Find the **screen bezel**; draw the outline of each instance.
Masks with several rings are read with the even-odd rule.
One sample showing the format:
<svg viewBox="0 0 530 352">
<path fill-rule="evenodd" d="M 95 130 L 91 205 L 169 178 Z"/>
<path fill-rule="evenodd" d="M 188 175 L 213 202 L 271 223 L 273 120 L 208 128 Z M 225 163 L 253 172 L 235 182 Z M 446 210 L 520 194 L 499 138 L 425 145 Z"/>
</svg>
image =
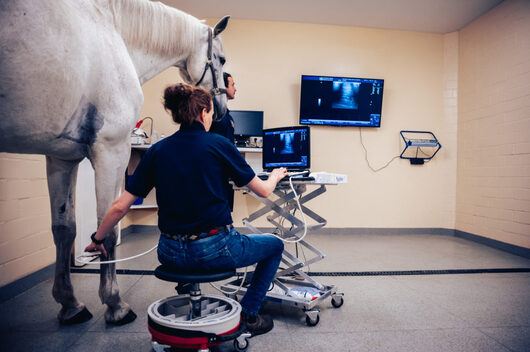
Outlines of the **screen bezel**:
<svg viewBox="0 0 530 352">
<path fill-rule="evenodd" d="M 379 78 L 359 77 L 332 76 L 321 75 L 301 75 L 300 82 L 300 93 L 299 116 L 299 125 L 316 126 L 346 127 L 352 127 L 375 128 L 380 128 L 383 114 L 384 84 L 384 79 Z M 382 93 L 381 98 L 381 112 L 378 125 L 347 124 L 327 123 L 321 123 L 311 122 L 311 120 L 316 120 L 315 118 L 311 118 L 309 122 L 302 122 L 302 118 L 301 114 L 302 110 L 302 83 L 305 77 L 315 77 L 345 79 L 377 80 L 382 82 L 383 95 Z M 333 121 L 339 121 L 337 120 L 330 120 Z"/>
<path fill-rule="evenodd" d="M 306 166 L 302 167 L 292 167 L 294 168 L 289 167 L 288 170 L 294 170 L 292 171 L 301 170 L 306 170 L 310 169 L 311 163 L 311 146 L 310 127 L 306 125 L 302 125 L 298 126 L 293 126 L 281 127 L 277 128 L 263 129 L 263 133 L 262 137 L 263 142 L 262 155 L 262 166 L 263 170 L 270 171 L 277 167 L 266 167 L 264 155 L 265 153 L 265 132 L 289 131 L 294 130 L 305 129 L 307 132 L 308 154 L 308 161 Z"/>
<path fill-rule="evenodd" d="M 230 114 L 235 113 L 233 112 L 240 113 L 261 113 L 261 134 L 253 135 L 236 134 L 234 130 L 234 136 L 237 137 L 241 138 L 258 137 L 263 133 L 264 112 L 265 111 L 257 110 L 229 110 Z M 232 119 L 234 119 L 233 116 L 232 115 Z M 235 120 L 234 120 L 234 124 L 235 124 Z"/>
</svg>

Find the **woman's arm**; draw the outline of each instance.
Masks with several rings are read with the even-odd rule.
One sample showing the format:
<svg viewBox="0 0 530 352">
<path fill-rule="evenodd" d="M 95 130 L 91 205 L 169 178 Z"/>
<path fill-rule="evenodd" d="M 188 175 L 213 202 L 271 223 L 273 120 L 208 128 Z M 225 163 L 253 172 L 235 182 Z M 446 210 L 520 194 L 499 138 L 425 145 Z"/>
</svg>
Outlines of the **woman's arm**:
<svg viewBox="0 0 530 352">
<path fill-rule="evenodd" d="M 102 222 L 98 228 L 95 235 L 95 240 L 102 240 L 106 237 L 107 233 L 111 231 L 118 223 L 128 212 L 130 207 L 138 197 L 126 191 L 124 191 L 113 203 L 111 207 L 105 215 Z M 105 256 L 107 255 L 106 251 L 103 245 L 97 245 L 92 241 L 85 249 L 86 252 L 91 252 L 96 250 L 100 250 Z"/>
<path fill-rule="evenodd" d="M 281 179 L 287 175 L 287 168 L 279 168 L 272 170 L 267 180 L 264 181 L 257 177 L 255 177 L 246 185 L 249 189 L 259 196 L 264 198 L 269 196 L 274 190 L 277 184 Z"/>
</svg>

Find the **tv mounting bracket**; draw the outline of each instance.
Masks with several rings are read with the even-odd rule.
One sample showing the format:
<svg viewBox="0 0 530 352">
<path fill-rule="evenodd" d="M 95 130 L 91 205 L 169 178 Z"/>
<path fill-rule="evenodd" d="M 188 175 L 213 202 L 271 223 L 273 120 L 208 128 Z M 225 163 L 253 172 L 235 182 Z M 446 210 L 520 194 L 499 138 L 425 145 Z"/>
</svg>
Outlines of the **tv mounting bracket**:
<svg viewBox="0 0 530 352">
<path fill-rule="evenodd" d="M 421 165 L 433 158 L 442 147 L 435 135 L 429 131 L 423 131 L 401 130 L 400 134 L 405 144 L 404 148 L 400 156 L 403 159 L 409 159 L 411 164 L 416 165 Z"/>
</svg>

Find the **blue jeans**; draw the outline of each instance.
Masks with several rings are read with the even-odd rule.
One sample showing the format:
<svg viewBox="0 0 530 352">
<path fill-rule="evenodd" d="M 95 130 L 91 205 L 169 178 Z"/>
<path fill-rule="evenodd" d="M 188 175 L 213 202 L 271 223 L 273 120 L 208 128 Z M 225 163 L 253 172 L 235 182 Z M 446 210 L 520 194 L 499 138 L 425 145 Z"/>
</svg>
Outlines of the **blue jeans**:
<svg viewBox="0 0 530 352">
<path fill-rule="evenodd" d="M 249 286 L 241 302 L 243 313 L 250 315 L 257 314 L 265 297 L 267 291 L 278 269 L 284 247 L 283 241 L 271 235 L 256 234 L 248 235 L 242 235 L 234 229 L 231 230 L 217 235 L 194 241 L 175 240 L 164 236 L 160 237 L 158 249 L 158 260 L 163 264 L 187 271 L 208 270 L 215 271 L 230 270 L 247 266 L 258 263 Z"/>
</svg>

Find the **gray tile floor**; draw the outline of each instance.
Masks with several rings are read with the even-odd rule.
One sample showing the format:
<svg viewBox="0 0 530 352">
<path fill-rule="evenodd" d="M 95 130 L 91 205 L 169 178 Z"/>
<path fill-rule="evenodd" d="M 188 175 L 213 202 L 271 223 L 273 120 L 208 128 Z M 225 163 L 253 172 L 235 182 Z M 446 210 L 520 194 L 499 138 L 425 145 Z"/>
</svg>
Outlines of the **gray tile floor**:
<svg viewBox="0 0 530 352">
<path fill-rule="evenodd" d="M 275 317 L 275 329 L 268 334 L 251 339 L 249 352 L 272 351 L 444 351 L 530 351 L 530 273 L 393 276 L 350 276 L 316 277 L 319 282 L 336 285 L 344 293 L 345 304 L 337 309 L 332 307 L 328 299 L 321 304 L 320 323 L 314 328 L 305 325 L 302 311 L 291 308 L 268 305 L 267 310 Z M 150 338 L 146 325 L 146 309 L 151 302 L 174 294 L 173 284 L 161 281 L 150 275 L 119 275 L 118 280 L 122 295 L 138 315 L 138 320 L 128 325 L 120 327 L 106 326 L 103 316 L 104 311 L 97 294 L 98 274 L 72 274 L 76 294 L 95 315 L 89 322 L 73 327 L 60 327 L 55 317 L 60 307 L 51 296 L 52 281 L 48 280 L 5 302 L 0 305 L 0 351 L 151 351 Z M 458 238 L 425 234 L 427 235 L 308 235 L 308 241 L 328 254 L 324 260 L 311 266 L 310 270 L 316 272 L 430 270 L 504 268 L 530 268 L 530 260 Z M 153 234 L 129 234 L 117 251 L 120 258 L 146 250 L 156 244 L 157 236 Z M 157 264 L 155 252 L 135 261 L 119 264 L 118 268 L 153 270 Z M 232 351 L 232 344 L 227 344 L 220 347 L 221 352 Z M 213 293 L 213 288 L 203 284 L 203 291 Z"/>
</svg>

